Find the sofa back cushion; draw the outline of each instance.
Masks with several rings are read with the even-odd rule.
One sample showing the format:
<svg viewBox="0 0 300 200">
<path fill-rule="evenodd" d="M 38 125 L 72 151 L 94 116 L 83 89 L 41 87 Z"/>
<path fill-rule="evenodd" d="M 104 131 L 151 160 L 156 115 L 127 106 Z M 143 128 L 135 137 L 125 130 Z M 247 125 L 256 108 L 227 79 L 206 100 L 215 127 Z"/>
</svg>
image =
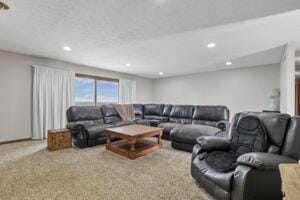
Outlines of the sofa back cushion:
<svg viewBox="0 0 300 200">
<path fill-rule="evenodd" d="M 107 123 L 113 123 L 119 121 L 121 121 L 122 120 L 114 106 L 112 104 L 108 104 L 106 105 L 102 105 L 101 107 L 104 119 L 104 122 Z"/>
<path fill-rule="evenodd" d="M 173 105 L 169 104 L 165 105 L 164 104 L 163 113 L 162 115 L 165 117 L 169 117 L 172 109 Z"/>
<path fill-rule="evenodd" d="M 164 107 L 164 105 L 162 104 L 145 104 L 144 107 L 144 115 L 158 116 L 162 116 L 163 111 Z"/>
<path fill-rule="evenodd" d="M 192 120 L 192 118 L 194 106 L 190 105 L 173 105 L 173 106 L 170 113 L 170 122 L 180 123 L 187 124 L 191 124 Z"/>
<path fill-rule="evenodd" d="M 290 119 L 290 120 L 284 143 L 281 152 L 281 154 L 295 159 L 298 160 L 299 160 L 300 147 L 300 116 L 295 116 Z"/>
<path fill-rule="evenodd" d="M 193 116 L 193 120 L 212 121 L 223 121 L 221 120 L 228 121 L 229 119 L 229 109 L 225 106 L 202 106 L 196 105 L 194 111 Z"/>
<path fill-rule="evenodd" d="M 233 118 L 230 130 L 230 138 L 233 131 L 237 125 L 237 123 L 242 117 L 247 116 L 254 116 L 260 119 L 264 126 L 267 132 L 268 140 L 270 148 L 278 147 L 279 151 L 283 144 L 290 118 L 291 117 L 287 114 L 275 113 L 253 112 L 244 112 L 240 113 L 237 113 Z"/>
<path fill-rule="evenodd" d="M 144 108 L 143 104 L 133 104 L 134 113 L 136 118 L 143 118 L 144 112 Z"/>
<path fill-rule="evenodd" d="M 69 122 L 84 121 L 103 120 L 102 111 L 101 113 L 101 108 L 97 106 L 71 106 L 67 111 L 67 121 Z"/>
</svg>

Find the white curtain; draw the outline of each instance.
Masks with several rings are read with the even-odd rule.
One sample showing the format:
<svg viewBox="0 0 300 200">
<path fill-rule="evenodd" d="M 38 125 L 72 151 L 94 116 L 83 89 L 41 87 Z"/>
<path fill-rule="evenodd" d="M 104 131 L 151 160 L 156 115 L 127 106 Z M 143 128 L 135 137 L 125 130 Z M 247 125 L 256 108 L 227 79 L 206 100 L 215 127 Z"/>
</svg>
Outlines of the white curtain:
<svg viewBox="0 0 300 200">
<path fill-rule="evenodd" d="M 75 73 L 73 72 L 43 67 L 37 66 L 33 66 L 34 69 L 33 84 L 33 139 L 43 139 L 47 138 L 47 132 L 49 129 L 64 128 L 66 124 L 66 111 L 69 106 L 73 105 L 74 99 L 73 90 Z"/>
<path fill-rule="evenodd" d="M 132 80 L 120 79 L 119 82 L 119 103 L 124 104 L 131 104 L 135 102 L 136 100 L 136 81 Z"/>
</svg>

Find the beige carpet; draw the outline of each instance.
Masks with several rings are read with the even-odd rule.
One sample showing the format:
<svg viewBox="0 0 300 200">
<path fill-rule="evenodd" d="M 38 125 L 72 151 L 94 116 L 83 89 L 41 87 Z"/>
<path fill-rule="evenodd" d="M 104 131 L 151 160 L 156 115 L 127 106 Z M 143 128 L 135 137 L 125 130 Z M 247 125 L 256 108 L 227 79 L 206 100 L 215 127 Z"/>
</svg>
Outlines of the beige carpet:
<svg viewBox="0 0 300 200">
<path fill-rule="evenodd" d="M 133 161 L 108 151 L 102 146 L 84 149 L 73 148 L 52 152 L 45 149 L 46 145 L 46 141 L 29 141 L 19 143 L 3 145 L 0 146 L 0 200 L 7 200 L 15 199 L 22 200 L 45 200 L 49 199 L 74 200 L 96 199 L 103 200 L 170 200 L 181 200 L 212 199 L 205 191 L 197 186 L 190 175 L 190 158 L 192 154 L 172 149 L 168 141 L 163 141 L 164 145 L 163 149 Z"/>
</svg>

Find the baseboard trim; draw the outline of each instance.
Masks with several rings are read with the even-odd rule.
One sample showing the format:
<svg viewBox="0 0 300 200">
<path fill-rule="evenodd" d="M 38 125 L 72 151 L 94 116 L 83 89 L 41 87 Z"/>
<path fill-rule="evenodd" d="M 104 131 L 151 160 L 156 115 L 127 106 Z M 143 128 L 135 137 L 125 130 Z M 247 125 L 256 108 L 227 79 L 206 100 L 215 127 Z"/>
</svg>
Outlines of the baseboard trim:
<svg viewBox="0 0 300 200">
<path fill-rule="evenodd" d="M 21 139 L 6 141 L 0 142 L 0 145 L 14 143 L 26 141 L 31 140 L 31 138 L 23 138 L 25 139 Z"/>
</svg>

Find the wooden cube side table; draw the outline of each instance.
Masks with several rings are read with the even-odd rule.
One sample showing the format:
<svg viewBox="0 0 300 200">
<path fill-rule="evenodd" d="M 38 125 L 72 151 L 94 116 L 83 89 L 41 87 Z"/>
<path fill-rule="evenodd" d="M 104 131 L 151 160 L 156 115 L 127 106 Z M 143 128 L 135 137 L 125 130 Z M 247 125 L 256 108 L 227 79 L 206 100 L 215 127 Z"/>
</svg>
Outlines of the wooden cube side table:
<svg viewBox="0 0 300 200">
<path fill-rule="evenodd" d="M 48 149 L 52 151 L 54 150 L 58 150 L 72 147 L 72 140 L 71 131 L 68 129 L 57 129 L 53 130 L 48 130 L 48 134 L 47 145 Z"/>
</svg>

